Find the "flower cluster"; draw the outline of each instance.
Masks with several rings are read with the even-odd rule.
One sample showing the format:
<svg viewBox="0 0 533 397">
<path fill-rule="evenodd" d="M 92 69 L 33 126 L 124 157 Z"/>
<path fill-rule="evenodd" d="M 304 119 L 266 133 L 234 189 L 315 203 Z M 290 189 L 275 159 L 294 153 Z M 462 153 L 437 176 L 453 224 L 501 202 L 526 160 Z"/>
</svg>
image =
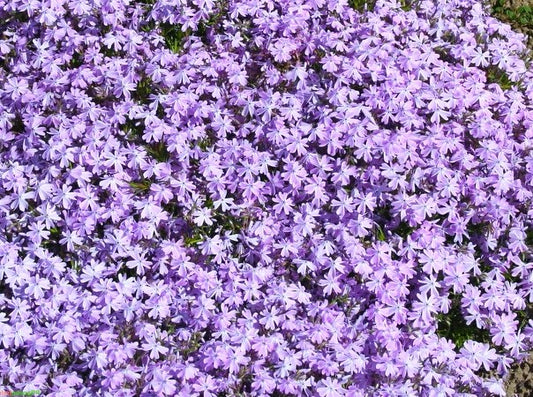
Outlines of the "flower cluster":
<svg viewBox="0 0 533 397">
<path fill-rule="evenodd" d="M 522 36 L 489 16 L 482 3 L 472 0 L 379 0 L 362 8 L 345 0 L 90 0 L 0 0 L 0 347 L 0 380 L 15 390 L 40 390 L 50 396 L 169 396 L 304 395 L 324 397 L 355 396 L 452 396 L 504 395 L 501 378 L 513 362 L 524 357 L 533 344 L 533 211 L 533 72 Z"/>
</svg>

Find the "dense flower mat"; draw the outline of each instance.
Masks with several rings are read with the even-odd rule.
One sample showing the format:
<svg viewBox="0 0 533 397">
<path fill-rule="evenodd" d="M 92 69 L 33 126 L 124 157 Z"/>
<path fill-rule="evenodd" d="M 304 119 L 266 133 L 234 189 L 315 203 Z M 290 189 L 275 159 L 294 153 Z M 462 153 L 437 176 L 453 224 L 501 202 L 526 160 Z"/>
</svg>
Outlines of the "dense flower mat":
<svg viewBox="0 0 533 397">
<path fill-rule="evenodd" d="M 500 379 L 514 362 L 532 348 L 533 244 L 533 74 L 522 36 L 489 16 L 483 5 L 472 0 L 346 2 L 342 0 L 160 0 L 153 2 L 118 0 L 0 0 L 0 384 L 7 390 L 39 390 L 46 396 L 459 396 L 504 395 Z"/>
</svg>

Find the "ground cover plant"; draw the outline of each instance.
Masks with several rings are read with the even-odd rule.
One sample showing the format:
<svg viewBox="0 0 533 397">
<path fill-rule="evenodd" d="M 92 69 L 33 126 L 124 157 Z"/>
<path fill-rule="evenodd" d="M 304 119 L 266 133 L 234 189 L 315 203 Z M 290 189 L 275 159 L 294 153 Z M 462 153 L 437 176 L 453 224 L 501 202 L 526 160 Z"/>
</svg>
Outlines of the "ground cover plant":
<svg viewBox="0 0 533 397">
<path fill-rule="evenodd" d="M 528 42 L 529 48 L 533 48 L 533 3 L 527 0 L 515 1 L 491 0 L 492 14 L 497 18 L 511 25 L 513 29 L 525 34 L 528 36 Z"/>
<path fill-rule="evenodd" d="M 0 363 L 0 380 L 7 390 L 39 390 L 48 396 L 461 396 L 504 395 L 502 378 L 512 364 L 526 356 L 533 342 L 532 182 L 533 176 L 533 71 L 524 36 L 490 16 L 489 7 L 471 0 L 376 2 L 309 0 L 8 1 L 0 0 Z"/>
</svg>

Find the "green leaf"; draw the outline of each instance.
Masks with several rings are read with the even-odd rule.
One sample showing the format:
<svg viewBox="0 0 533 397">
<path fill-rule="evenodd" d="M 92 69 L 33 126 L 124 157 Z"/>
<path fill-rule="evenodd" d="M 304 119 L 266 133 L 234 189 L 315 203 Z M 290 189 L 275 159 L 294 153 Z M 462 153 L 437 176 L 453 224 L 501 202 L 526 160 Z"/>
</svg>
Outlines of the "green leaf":
<svg viewBox="0 0 533 397">
<path fill-rule="evenodd" d="M 170 155 L 164 142 L 158 142 L 146 146 L 146 150 L 148 154 L 152 156 L 155 159 L 160 162 L 165 162 L 169 160 L 170 159 Z"/>
<path fill-rule="evenodd" d="M 384 241 L 386 240 L 386 236 L 382 228 L 377 223 L 375 226 L 375 234 L 378 241 Z"/>
<path fill-rule="evenodd" d="M 498 84 L 503 90 L 507 90 L 511 88 L 517 84 L 511 81 L 506 73 L 500 69 L 496 67 L 490 67 L 486 73 L 487 83 L 491 84 L 494 83 Z"/>
<path fill-rule="evenodd" d="M 152 80 L 148 77 L 144 76 L 138 83 L 135 91 L 132 96 L 138 102 L 146 105 L 149 101 L 149 97 L 154 91 L 152 85 Z"/>
<path fill-rule="evenodd" d="M 130 182 L 129 185 L 131 188 L 138 192 L 144 192 L 149 190 L 151 185 L 151 182 L 148 180 L 141 180 L 143 181 L 138 181 Z"/>
<path fill-rule="evenodd" d="M 188 247 L 192 247 L 203 240 L 202 236 L 198 235 L 193 235 L 193 236 L 185 238 L 185 245 Z"/>
<path fill-rule="evenodd" d="M 177 24 L 163 23 L 160 26 L 161 30 L 161 34 L 163 37 L 166 45 L 168 49 L 175 53 L 180 52 L 183 47 L 184 42 L 185 38 L 189 37 L 192 33 L 190 29 L 183 31 L 182 25 Z"/>
<path fill-rule="evenodd" d="M 349 0 L 348 2 L 350 6 L 351 7 L 355 10 L 361 12 L 368 11 L 372 12 L 374 9 L 376 2 L 377 1 L 371 0 Z"/>
</svg>

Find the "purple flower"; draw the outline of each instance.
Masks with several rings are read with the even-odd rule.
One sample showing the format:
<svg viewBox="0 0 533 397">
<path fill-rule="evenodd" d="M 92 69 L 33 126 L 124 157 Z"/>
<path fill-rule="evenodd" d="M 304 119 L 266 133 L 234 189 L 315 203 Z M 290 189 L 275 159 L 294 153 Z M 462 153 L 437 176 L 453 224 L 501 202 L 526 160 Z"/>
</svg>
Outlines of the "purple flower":
<svg viewBox="0 0 533 397">
<path fill-rule="evenodd" d="M 531 297 L 529 246 L 531 183 L 531 68 L 524 57 L 524 37 L 490 17 L 478 1 L 452 2 L 424 1 L 409 11 L 394 1 L 381 0 L 361 11 L 346 2 L 320 1 L 161 2 L 127 2 L 116 0 L 90 7 L 86 2 L 63 2 L 44 7 L 39 1 L 12 3 L 0 11 L 2 22 L 0 88 L 0 302 L 0 375 L 17 387 L 31 384 L 50 395 L 214 395 L 223 394 L 410 395 L 501 394 L 499 383 L 483 380 L 481 372 L 497 368 L 502 373 L 531 346 L 532 327 L 519 328 L 517 316 Z M 468 327 L 488 330 L 491 341 L 467 340 L 461 348 L 448 339 L 443 324 L 459 315 Z"/>
</svg>

